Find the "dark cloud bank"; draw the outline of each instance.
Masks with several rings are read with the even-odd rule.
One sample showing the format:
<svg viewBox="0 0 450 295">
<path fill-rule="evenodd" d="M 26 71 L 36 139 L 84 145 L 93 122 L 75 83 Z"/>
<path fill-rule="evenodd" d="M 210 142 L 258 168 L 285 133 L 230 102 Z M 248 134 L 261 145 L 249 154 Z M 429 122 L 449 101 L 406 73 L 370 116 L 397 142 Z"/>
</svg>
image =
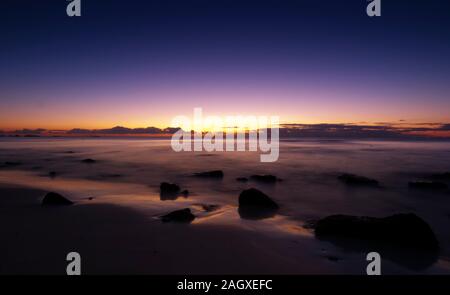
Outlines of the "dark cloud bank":
<svg viewBox="0 0 450 295">
<path fill-rule="evenodd" d="M 280 128 L 280 138 L 325 138 L 348 139 L 418 139 L 450 139 L 450 124 L 425 123 L 421 124 L 398 124 L 380 123 L 375 125 L 355 124 L 283 124 Z M 160 129 L 155 127 L 139 128 L 129 128 L 118 126 L 110 129 L 77 129 L 67 130 L 25 129 L 13 131 L 0 131 L 0 136 L 22 136 L 26 137 L 47 136 L 78 136 L 82 137 L 99 136 L 167 136 L 176 132 L 180 128 L 170 128 Z"/>
</svg>

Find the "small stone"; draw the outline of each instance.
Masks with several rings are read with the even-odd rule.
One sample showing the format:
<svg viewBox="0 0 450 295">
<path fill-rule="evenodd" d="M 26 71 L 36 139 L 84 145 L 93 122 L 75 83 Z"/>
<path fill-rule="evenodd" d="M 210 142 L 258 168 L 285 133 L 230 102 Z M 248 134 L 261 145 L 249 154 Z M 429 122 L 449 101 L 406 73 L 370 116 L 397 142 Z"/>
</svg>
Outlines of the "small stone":
<svg viewBox="0 0 450 295">
<path fill-rule="evenodd" d="M 42 202 L 43 207 L 44 206 L 51 205 L 51 206 L 55 205 L 59 206 L 64 205 L 71 205 L 74 203 L 61 195 L 57 193 L 51 192 L 50 192 L 46 194 Z"/>
<path fill-rule="evenodd" d="M 192 222 L 195 218 L 195 215 L 192 214 L 190 209 L 188 208 L 184 208 L 186 209 L 177 210 L 167 214 L 163 216 L 161 216 L 161 220 L 164 222 L 173 222 L 188 223 Z"/>
</svg>

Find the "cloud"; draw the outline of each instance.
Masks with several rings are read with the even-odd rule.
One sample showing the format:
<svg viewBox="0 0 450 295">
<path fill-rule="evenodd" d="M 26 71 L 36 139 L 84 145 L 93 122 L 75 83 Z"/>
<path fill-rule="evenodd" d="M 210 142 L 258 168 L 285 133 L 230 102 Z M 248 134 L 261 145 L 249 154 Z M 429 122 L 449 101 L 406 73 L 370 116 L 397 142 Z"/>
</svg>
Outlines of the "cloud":
<svg viewBox="0 0 450 295">
<path fill-rule="evenodd" d="M 438 129 L 440 131 L 450 131 L 450 124 L 445 124 L 441 125 Z"/>
<path fill-rule="evenodd" d="M 375 138 L 384 139 L 426 139 L 439 137 L 450 138 L 450 135 L 443 133 L 439 131 L 450 131 L 450 124 L 432 123 L 427 123 L 417 124 L 418 128 L 413 124 L 396 124 L 384 122 L 379 122 L 375 125 L 361 124 L 363 125 L 355 124 L 283 124 L 280 129 L 280 137 L 315 137 L 361 139 Z"/>
<path fill-rule="evenodd" d="M 280 138 L 325 138 L 348 139 L 390 139 L 397 140 L 420 139 L 435 139 L 437 138 L 450 139 L 450 123 L 400 123 L 378 122 L 373 125 L 365 123 L 351 124 L 303 124 L 299 123 L 283 124 L 280 127 Z M 148 135 L 153 136 L 173 134 L 181 128 L 171 127 L 163 129 L 154 127 L 136 128 L 129 128 L 121 126 L 117 126 L 109 129 L 80 129 L 78 128 L 66 131 L 61 131 L 41 129 L 24 129 L 11 132 L 1 131 L 2 136 L 8 135 L 31 136 L 109 136 L 115 136 L 119 135 L 128 136 L 143 136 Z"/>
<path fill-rule="evenodd" d="M 108 129 L 96 129 L 92 130 L 88 129 L 74 129 L 67 131 L 67 134 L 77 135 L 95 135 L 93 134 L 102 135 L 139 135 L 152 134 L 150 135 L 159 134 L 166 134 L 167 130 L 160 129 L 155 127 L 139 128 L 135 128 L 133 129 L 120 126 L 118 126 Z"/>
<path fill-rule="evenodd" d="M 365 125 L 343 124 L 284 124 L 280 130 L 280 137 L 315 137 L 348 138 L 403 138 L 406 136 L 389 125 Z"/>
<path fill-rule="evenodd" d="M 21 130 L 16 130 L 13 132 L 14 134 L 25 135 L 40 135 L 46 132 L 48 130 L 44 129 L 23 129 Z"/>
</svg>

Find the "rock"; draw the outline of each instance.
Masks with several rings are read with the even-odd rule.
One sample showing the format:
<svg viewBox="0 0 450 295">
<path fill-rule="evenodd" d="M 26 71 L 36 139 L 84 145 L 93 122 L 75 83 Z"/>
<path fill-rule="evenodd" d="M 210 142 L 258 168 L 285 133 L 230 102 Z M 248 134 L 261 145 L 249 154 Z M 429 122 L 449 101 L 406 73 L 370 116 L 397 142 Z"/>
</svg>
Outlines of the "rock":
<svg viewBox="0 0 450 295">
<path fill-rule="evenodd" d="M 374 186 L 379 186 L 379 182 L 376 180 L 362 176 L 355 175 L 353 174 L 348 174 L 346 173 L 339 176 L 337 178 L 346 184 L 352 186 L 371 186 L 376 187 Z"/>
<path fill-rule="evenodd" d="M 188 223 L 192 222 L 195 218 L 195 215 L 192 214 L 190 209 L 188 208 L 184 208 L 186 209 L 177 210 L 163 216 L 161 216 L 161 220 L 164 222 L 175 222 Z"/>
<path fill-rule="evenodd" d="M 169 183 L 165 182 L 164 182 L 160 184 L 160 198 L 162 201 L 171 200 L 175 200 L 178 198 L 180 190 L 180 187 L 176 184 Z"/>
<path fill-rule="evenodd" d="M 51 192 L 50 192 L 46 194 L 42 202 L 43 207 L 44 206 L 48 206 L 57 205 L 57 206 L 64 205 L 71 205 L 74 203 L 61 195 L 57 193 Z"/>
<path fill-rule="evenodd" d="M 413 189 L 426 190 L 444 190 L 448 188 L 447 184 L 441 182 L 433 181 L 416 181 L 414 182 L 409 182 L 408 184 L 409 188 Z"/>
<path fill-rule="evenodd" d="M 430 178 L 436 180 L 450 181 L 450 172 L 445 172 L 443 173 L 437 173 L 430 175 Z"/>
<path fill-rule="evenodd" d="M 55 178 L 57 175 L 58 174 L 54 171 L 50 171 L 48 175 L 50 178 Z"/>
<path fill-rule="evenodd" d="M 165 182 L 164 182 L 160 184 L 160 200 L 165 201 L 170 200 L 172 201 L 178 199 L 178 197 L 183 196 L 186 198 L 190 195 L 188 190 L 183 190 L 180 194 L 180 188 L 177 184 L 173 184 Z"/>
<path fill-rule="evenodd" d="M 435 235 L 429 225 L 414 214 L 398 214 L 383 218 L 362 217 L 343 215 L 336 215 L 330 216 L 316 222 L 315 229 L 316 238 L 332 243 L 335 246 L 344 249 L 345 252 L 354 252 L 367 254 L 375 249 L 380 254 L 383 259 L 389 260 L 406 268 L 416 271 L 421 271 L 427 269 L 438 261 L 440 254 L 439 245 Z"/>
<path fill-rule="evenodd" d="M 274 183 L 278 181 L 281 181 L 281 179 L 278 179 L 276 176 L 272 175 L 252 175 L 250 178 L 253 180 L 260 182 L 267 183 Z"/>
<path fill-rule="evenodd" d="M 97 162 L 97 161 L 93 159 L 88 158 L 81 161 L 82 162 L 88 164 L 92 164 Z"/>
<path fill-rule="evenodd" d="M 243 177 L 239 177 L 235 179 L 238 181 L 241 182 L 248 182 L 248 178 Z"/>
<path fill-rule="evenodd" d="M 271 198 L 262 192 L 253 188 L 252 188 L 242 191 L 239 197 L 239 208 L 238 210 L 241 217 L 249 219 L 260 219 L 269 217 L 273 216 L 279 207 Z"/>
<path fill-rule="evenodd" d="M 163 194 L 178 194 L 180 190 L 180 188 L 177 184 L 173 184 L 165 182 L 164 182 L 160 184 L 160 192 Z"/>
<path fill-rule="evenodd" d="M 195 173 L 194 176 L 200 177 L 213 178 L 223 178 L 224 174 L 223 171 L 219 170 L 213 170 L 215 171 L 211 171 Z"/>
<path fill-rule="evenodd" d="M 10 166 L 9 167 L 22 165 L 22 164 L 21 162 L 17 162 L 8 161 L 4 162 L 5 167 L 6 166 Z"/>
<path fill-rule="evenodd" d="M 88 197 L 88 200 L 93 200 L 95 198 L 91 197 Z"/>
<path fill-rule="evenodd" d="M 256 189 L 252 188 L 242 191 L 239 197 L 239 207 L 255 207 L 273 209 L 277 209 L 279 208 L 277 204 L 265 194 L 262 192 Z"/>
<path fill-rule="evenodd" d="M 346 215 L 332 215 L 318 221 L 315 226 L 315 235 L 319 238 L 333 237 L 346 238 L 351 238 L 374 242 L 378 242 L 390 244 L 407 248 L 426 250 L 434 250 L 438 249 L 438 242 L 436 237 L 429 225 L 415 214 L 410 213 L 408 214 L 397 214 L 383 218 L 366 217 L 362 217 Z"/>
</svg>

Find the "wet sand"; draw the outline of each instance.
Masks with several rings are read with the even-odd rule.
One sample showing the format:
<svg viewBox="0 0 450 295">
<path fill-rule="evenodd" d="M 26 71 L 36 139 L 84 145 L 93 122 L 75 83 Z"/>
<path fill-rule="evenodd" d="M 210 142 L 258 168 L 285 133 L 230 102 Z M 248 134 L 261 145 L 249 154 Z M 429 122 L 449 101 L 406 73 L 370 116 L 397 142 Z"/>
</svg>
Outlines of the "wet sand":
<svg viewBox="0 0 450 295">
<path fill-rule="evenodd" d="M 274 274 L 311 272 L 311 260 L 296 249 L 312 248 L 312 240 L 298 236 L 286 241 L 259 234 L 253 231 L 240 230 L 232 226 L 227 226 L 200 224 L 163 224 L 159 220 L 145 216 L 138 211 L 117 205 L 99 204 L 84 204 L 65 207 L 42 207 L 40 203 L 45 192 L 40 190 L 2 185 L 0 189 L 1 212 L 0 217 L 0 233 L 3 241 L 0 245 L 1 263 L 0 273 L 5 274 L 65 274 L 66 263 L 65 257 L 68 252 L 75 251 L 80 252 L 82 259 L 82 273 L 87 274 L 228 274 L 251 273 L 270 273 Z M 287 248 L 298 254 L 287 257 L 286 252 Z M 321 265 L 316 265 L 318 272 Z"/>
</svg>

